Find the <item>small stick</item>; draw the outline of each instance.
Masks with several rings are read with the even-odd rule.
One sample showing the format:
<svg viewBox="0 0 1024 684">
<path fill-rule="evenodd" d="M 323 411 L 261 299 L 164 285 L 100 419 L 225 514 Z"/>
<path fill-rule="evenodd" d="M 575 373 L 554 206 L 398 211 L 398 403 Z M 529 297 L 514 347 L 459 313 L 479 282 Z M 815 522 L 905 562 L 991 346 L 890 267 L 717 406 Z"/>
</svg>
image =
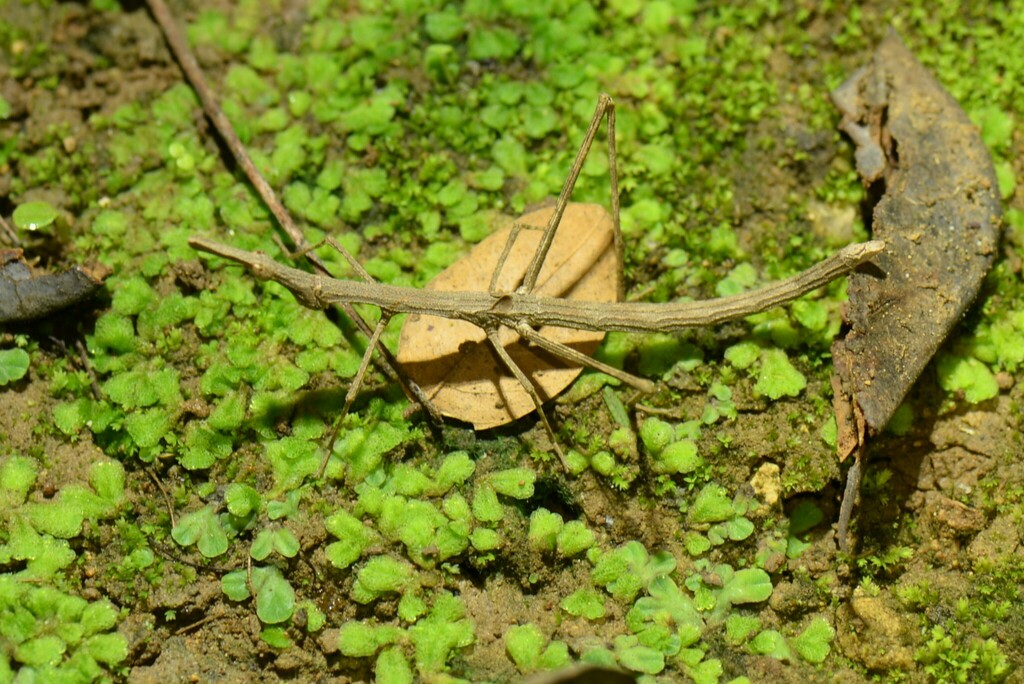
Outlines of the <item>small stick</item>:
<svg viewBox="0 0 1024 684">
<path fill-rule="evenodd" d="M 15 247 L 19 247 L 20 242 L 16 233 L 0 213 L 0 232 L 4 233 L 9 244 Z"/>
<path fill-rule="evenodd" d="M 97 401 L 102 399 L 102 391 L 96 374 L 90 362 L 87 349 L 81 339 L 76 339 L 75 343 L 75 347 L 79 355 L 81 361 L 90 379 L 91 389 L 94 397 Z"/>
<path fill-rule="evenodd" d="M 842 499 L 837 529 L 837 541 L 840 551 L 848 553 L 849 547 L 848 533 L 854 506 L 858 498 L 862 476 L 862 460 L 864 456 L 864 448 L 861 444 L 854 456 L 854 460 L 848 472 L 846 485 Z"/>
<path fill-rule="evenodd" d="M 320 273 L 330 276 L 325 264 L 313 251 L 308 242 L 272 189 L 255 165 L 220 106 L 208 85 L 196 59 L 163 0 L 147 0 L 150 9 L 161 29 L 175 57 L 198 96 L 206 113 L 236 160 L 264 202 L 295 246 Z M 382 360 L 380 367 L 391 380 L 397 382 L 405 392 L 425 408 L 436 423 L 442 420 L 439 413 L 419 387 L 396 371 L 397 361 L 387 348 L 382 345 L 376 345 Z M 340 308 L 368 338 L 372 335 L 372 329 L 350 304 L 342 303 Z M 350 263 L 356 262 L 340 245 L 335 245 Z"/>
</svg>

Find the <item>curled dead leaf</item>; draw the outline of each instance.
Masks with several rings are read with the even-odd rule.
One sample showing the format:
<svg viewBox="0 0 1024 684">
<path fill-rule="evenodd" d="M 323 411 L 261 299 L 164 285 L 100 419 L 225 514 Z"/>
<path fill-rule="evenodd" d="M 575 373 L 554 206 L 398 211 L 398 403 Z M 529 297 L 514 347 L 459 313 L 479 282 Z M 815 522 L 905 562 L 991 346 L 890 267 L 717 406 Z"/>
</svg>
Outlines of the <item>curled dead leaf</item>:
<svg viewBox="0 0 1024 684">
<path fill-rule="evenodd" d="M 873 211 L 872 238 L 884 240 L 887 247 L 874 262 L 876 268 L 853 272 L 849 278 L 849 301 L 844 316 L 850 328 L 832 346 L 837 379 L 834 384 L 841 459 L 863 445 L 865 435 L 882 431 L 930 359 L 975 298 L 996 255 L 1002 212 L 993 164 L 976 127 L 956 102 L 903 44 L 895 32 L 889 32 L 869 62 L 831 95 L 843 115 L 841 126 L 856 144 L 856 165 L 866 185 L 879 183 L 884 192 Z"/>
<path fill-rule="evenodd" d="M 478 431 L 509 423 L 535 409 L 532 399 L 491 350 L 484 331 L 468 322 L 431 316 L 411 315 L 402 328 L 397 359 L 403 371 L 415 381 L 438 410 L 446 416 L 471 423 Z M 614 224 L 606 209 L 596 204 L 570 203 L 567 208 L 541 272 L 535 294 L 583 301 L 606 302 L 617 301 L 622 261 L 614 246 Z M 487 291 L 505 245 L 514 229 L 511 225 L 492 234 L 428 284 L 426 288 L 441 291 Z M 503 329 L 499 333 L 504 347 L 534 384 L 543 400 L 551 399 L 572 383 L 582 370 L 522 340 L 513 330 Z M 521 282 L 553 209 L 547 208 L 523 216 L 515 224 L 537 228 L 519 230 L 496 283 L 496 292 L 512 292 Z M 542 335 L 590 356 L 604 337 L 604 333 L 545 326 L 537 331 Z"/>
</svg>

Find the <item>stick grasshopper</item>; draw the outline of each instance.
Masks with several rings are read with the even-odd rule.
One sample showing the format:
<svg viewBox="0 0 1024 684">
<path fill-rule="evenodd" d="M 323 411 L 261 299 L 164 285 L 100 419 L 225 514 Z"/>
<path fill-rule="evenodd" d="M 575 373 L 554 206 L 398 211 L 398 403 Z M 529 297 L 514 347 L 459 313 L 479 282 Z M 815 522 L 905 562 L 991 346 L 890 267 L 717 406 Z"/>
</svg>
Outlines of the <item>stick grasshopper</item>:
<svg viewBox="0 0 1024 684">
<path fill-rule="evenodd" d="M 423 314 L 466 321 L 484 330 L 494 353 L 528 393 L 561 458 L 561 452 L 542 407 L 542 401 L 533 383 L 508 353 L 498 335 L 500 328 L 509 328 L 523 338 L 571 364 L 584 366 L 607 373 L 643 391 L 652 391 L 653 383 L 602 363 L 567 346 L 548 339 L 536 332 L 540 326 L 547 325 L 595 331 L 672 332 L 692 327 L 713 325 L 757 313 L 784 304 L 845 274 L 877 255 L 884 248 L 880 240 L 853 244 L 799 274 L 751 292 L 705 301 L 669 303 L 617 302 L 581 302 L 533 294 L 538 277 L 591 146 L 603 120 L 607 117 L 610 179 L 616 250 L 622 246 L 614 137 L 614 103 L 608 95 L 601 96 L 586 135 L 521 284 L 514 291 L 500 292 L 494 286 L 515 235 L 510 237 L 487 291 L 444 292 L 395 286 L 375 282 L 334 240 L 327 241 L 342 253 L 364 280 L 342 280 L 310 273 L 278 263 L 262 253 L 244 251 L 200 237 L 189 239 L 192 247 L 244 264 L 257 278 L 273 280 L 287 287 L 305 307 L 325 309 L 332 305 L 371 304 L 382 310 L 381 321 L 371 336 L 363 362 L 346 398 L 346 411 L 355 396 L 383 328 L 395 313 Z"/>
<path fill-rule="evenodd" d="M 880 240 L 854 244 L 801 273 L 753 292 L 708 301 L 658 304 L 634 302 L 597 303 L 572 301 L 534 295 L 537 279 L 569 201 L 578 176 L 603 119 L 607 116 L 610 187 L 615 249 L 622 255 L 614 126 L 614 103 L 608 95 L 602 95 L 573 165 L 521 284 L 512 292 L 498 292 L 495 286 L 505 255 L 499 261 L 488 292 L 441 292 L 396 287 L 375 282 L 360 264 L 333 240 L 327 240 L 344 255 L 363 282 L 333 279 L 251 159 L 215 98 L 163 0 L 147 1 L 181 67 L 196 90 L 208 116 L 270 210 L 298 249 L 321 274 L 316 275 L 280 264 L 259 252 L 247 252 L 200 237 L 190 239 L 191 246 L 244 264 L 259 278 L 276 280 L 292 291 L 300 302 L 315 309 L 337 304 L 370 339 L 359 369 L 347 393 L 344 407 L 329 440 L 331 444 L 343 417 L 356 396 L 375 349 L 380 351 L 384 371 L 404 387 L 435 419 L 441 418 L 421 390 L 395 370 L 392 354 L 378 341 L 391 316 L 404 311 L 465 320 L 483 329 L 495 353 L 529 395 L 561 459 L 565 459 L 542 408 L 542 402 L 532 382 L 508 354 L 498 336 L 502 326 L 571 364 L 586 366 L 611 375 L 641 390 L 652 391 L 654 383 L 611 367 L 537 333 L 538 326 L 549 325 L 600 331 L 666 332 L 721 323 L 784 304 L 851 271 L 880 253 L 884 246 Z M 380 307 L 382 317 L 372 330 L 351 305 L 362 302 Z M 331 453 L 330 445 L 317 475 L 321 476 Z"/>
</svg>

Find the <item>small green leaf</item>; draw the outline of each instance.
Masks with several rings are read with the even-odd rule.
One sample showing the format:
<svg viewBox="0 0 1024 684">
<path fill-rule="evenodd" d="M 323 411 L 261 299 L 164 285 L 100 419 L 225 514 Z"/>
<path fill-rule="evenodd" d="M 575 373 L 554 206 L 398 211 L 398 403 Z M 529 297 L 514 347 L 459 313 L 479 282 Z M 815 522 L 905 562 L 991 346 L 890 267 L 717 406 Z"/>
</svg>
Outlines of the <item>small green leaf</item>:
<svg viewBox="0 0 1024 684">
<path fill-rule="evenodd" d="M 238 570 L 227 573 L 223 576 L 221 581 L 223 593 L 230 599 L 234 601 L 241 601 L 249 598 L 251 594 L 248 587 L 247 572 L 244 570 Z"/>
<path fill-rule="evenodd" d="M 35 201 L 22 204 L 15 208 L 12 218 L 16 226 L 22 230 L 35 231 L 45 228 L 54 222 L 59 217 L 59 211 L 49 203 L 41 201 Z"/>
<path fill-rule="evenodd" d="M 689 520 L 694 523 L 710 523 L 726 521 L 734 517 L 735 513 L 732 500 L 729 496 L 727 490 L 720 485 L 711 482 L 699 492 L 689 512 Z"/>
<path fill-rule="evenodd" d="M 665 657 L 663 653 L 647 646 L 635 645 L 618 650 L 619 663 L 630 670 L 651 675 L 657 674 L 665 668 Z"/>
<path fill-rule="evenodd" d="M 793 655 L 782 634 L 775 630 L 766 630 L 761 632 L 751 640 L 749 646 L 752 652 L 757 654 L 770 656 L 779 660 L 789 661 L 793 659 Z"/>
<path fill-rule="evenodd" d="M 581 520 L 574 520 L 566 523 L 557 534 L 556 543 L 559 554 L 565 557 L 570 557 L 578 554 L 592 547 L 596 540 L 595 534 Z"/>
<path fill-rule="evenodd" d="M 539 508 L 531 514 L 527 540 L 531 548 L 537 551 L 554 551 L 556 544 L 556 537 L 563 527 L 563 519 L 561 515 L 551 512 L 544 508 Z"/>
<path fill-rule="evenodd" d="M 605 616 L 606 612 L 604 597 L 598 592 L 587 587 L 576 591 L 562 600 L 561 605 L 563 610 L 572 615 L 590 620 L 596 620 Z"/>
<path fill-rule="evenodd" d="M 30 356 L 25 350 L 19 348 L 0 350 L 0 387 L 20 379 L 26 375 L 30 364 Z"/>
<path fill-rule="evenodd" d="M 526 673 L 536 670 L 541 654 L 541 650 L 546 640 L 536 625 L 530 624 L 512 626 L 506 631 L 503 637 L 507 653 L 521 672 Z"/>
<path fill-rule="evenodd" d="M 372 655 L 383 646 L 393 643 L 401 637 L 402 631 L 396 627 L 386 626 L 372 626 L 363 621 L 346 622 L 339 630 L 338 641 L 339 651 L 344 655 L 351 657 L 367 657 Z"/>
<path fill-rule="evenodd" d="M 723 616 L 730 606 L 738 604 L 756 603 L 767 600 L 771 596 L 773 589 L 770 576 L 763 570 L 759 568 L 746 568 L 738 571 L 727 581 L 720 591 L 715 613 L 719 616 Z"/>
<path fill-rule="evenodd" d="M 475 518 L 482 522 L 499 522 L 503 517 L 503 509 L 498 499 L 494 488 L 486 484 L 477 485 L 472 502 L 472 511 Z"/>
<path fill-rule="evenodd" d="M 251 486 L 241 483 L 233 483 L 227 486 L 225 493 L 225 499 L 228 510 L 232 515 L 242 518 L 249 516 L 253 512 L 258 511 L 262 501 L 260 494 Z"/>
<path fill-rule="evenodd" d="M 287 636 L 287 629 L 280 627 L 267 627 L 261 631 L 260 636 L 263 641 L 273 648 L 278 649 L 285 649 L 290 647 L 293 643 L 291 639 Z"/>
<path fill-rule="evenodd" d="M 791 645 L 802 658 L 812 663 L 822 663 L 830 652 L 830 644 L 835 635 L 835 631 L 826 619 L 818 617 L 814 619 L 799 635 L 791 640 Z"/>
<path fill-rule="evenodd" d="M 756 393 L 776 401 L 783 396 L 796 397 L 806 386 L 807 382 L 805 376 L 792 365 L 785 351 L 779 349 L 769 349 L 762 354 L 762 363 L 754 389 Z"/>
<path fill-rule="evenodd" d="M 999 394 L 998 384 L 992 372 L 983 364 L 975 358 L 964 358 L 948 354 L 942 354 L 939 358 L 937 364 L 937 373 L 940 386 L 948 392 L 962 392 L 965 399 L 971 403 L 979 403 L 995 397 Z"/>
<path fill-rule="evenodd" d="M 533 496 L 536 473 L 528 468 L 514 468 L 491 473 L 487 479 L 497 493 L 517 499 L 527 499 Z"/>
<path fill-rule="evenodd" d="M 179 544 L 186 547 L 196 543 L 200 552 L 208 558 L 218 556 L 226 552 L 229 544 L 225 533 L 212 506 L 207 506 L 199 510 L 182 516 L 172 530 L 172 538 Z"/>
<path fill-rule="evenodd" d="M 252 572 L 252 585 L 256 598 L 256 612 L 261 621 L 268 624 L 274 624 L 283 622 L 291 618 L 295 607 L 295 592 L 278 568 L 271 566 L 265 567 L 253 567 Z"/>
<path fill-rule="evenodd" d="M 386 684 L 412 684 L 414 677 L 412 669 L 399 647 L 388 647 L 381 651 L 377 659 L 375 669 L 376 681 Z"/>
</svg>

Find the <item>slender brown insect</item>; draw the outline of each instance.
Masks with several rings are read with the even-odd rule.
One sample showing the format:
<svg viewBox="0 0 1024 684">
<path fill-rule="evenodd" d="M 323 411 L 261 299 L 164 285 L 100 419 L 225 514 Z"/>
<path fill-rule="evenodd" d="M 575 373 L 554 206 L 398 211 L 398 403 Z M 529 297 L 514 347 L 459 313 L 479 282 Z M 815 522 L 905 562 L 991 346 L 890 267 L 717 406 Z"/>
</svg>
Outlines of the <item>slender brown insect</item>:
<svg viewBox="0 0 1024 684">
<path fill-rule="evenodd" d="M 833 256 L 796 275 L 751 292 L 705 301 L 668 303 L 620 302 L 584 302 L 533 294 L 538 277 L 570 199 L 572 191 L 603 118 L 608 117 L 610 176 L 616 249 L 621 249 L 614 137 L 614 103 L 608 95 L 601 95 L 589 128 L 521 284 L 514 291 L 498 292 L 494 286 L 514 238 L 514 231 L 492 277 L 490 291 L 442 291 L 394 286 L 376 282 L 333 239 L 328 242 L 340 251 L 362 277 L 362 281 L 342 280 L 309 273 L 279 263 L 260 252 L 247 252 L 200 237 L 190 238 L 192 247 L 242 263 L 258 278 L 273 280 L 287 287 L 303 305 L 320 310 L 333 305 L 370 304 L 378 307 L 382 314 L 346 400 L 346 410 L 357 392 L 374 349 L 379 347 L 380 332 L 395 313 L 411 313 L 467 321 L 484 331 L 494 353 L 529 395 L 549 435 L 554 434 L 542 409 L 542 401 L 533 382 L 509 354 L 499 336 L 499 329 L 506 328 L 572 365 L 583 365 L 609 374 L 639 389 L 650 391 L 654 384 L 609 366 L 538 333 L 537 328 L 547 325 L 593 331 L 672 332 L 687 328 L 712 325 L 754 314 L 784 304 L 845 274 L 879 253 L 884 244 L 877 240 L 848 246 Z M 559 457 L 562 452 L 553 438 Z"/>
<path fill-rule="evenodd" d="M 614 130 L 614 103 L 610 97 L 602 94 L 587 133 L 521 284 L 512 292 L 498 292 L 495 285 L 508 251 L 499 260 L 489 291 L 446 292 L 397 287 L 375 282 L 356 260 L 331 239 L 327 241 L 344 255 L 363 282 L 333 279 L 264 178 L 260 174 L 216 101 L 196 61 L 162 0 L 147 0 L 185 74 L 199 95 L 203 108 L 264 201 L 297 248 L 318 271 L 316 275 L 280 264 L 260 252 L 247 252 L 200 237 L 190 239 L 191 246 L 244 264 L 258 277 L 278 281 L 292 291 L 303 305 L 321 309 L 337 304 L 370 339 L 363 361 L 348 391 L 341 417 L 347 412 L 358 391 L 375 349 L 380 351 L 383 369 L 436 418 L 440 417 L 420 388 L 396 371 L 393 357 L 378 340 L 394 313 L 408 312 L 465 320 L 483 329 L 497 356 L 528 393 L 561 458 L 562 454 L 541 406 L 542 401 L 529 377 L 519 368 L 499 339 L 499 329 L 506 328 L 568 363 L 585 366 L 610 374 L 644 391 L 654 388 L 651 382 L 606 365 L 574 349 L 539 335 L 537 328 L 544 325 L 599 331 L 670 332 L 685 328 L 711 325 L 753 314 L 786 303 L 849 272 L 881 252 L 884 243 L 875 241 L 852 245 L 806 271 L 753 292 L 702 302 L 656 304 L 633 302 L 583 302 L 535 295 L 537 280 L 569 202 L 572 191 L 602 120 L 607 115 L 612 214 L 615 250 L 622 255 Z M 381 319 L 372 330 L 352 307 L 354 303 L 367 303 L 381 308 Z M 318 475 L 322 475 L 331 451 L 330 444 Z M 340 416 L 331 435 L 331 443 L 340 424 Z"/>
</svg>

